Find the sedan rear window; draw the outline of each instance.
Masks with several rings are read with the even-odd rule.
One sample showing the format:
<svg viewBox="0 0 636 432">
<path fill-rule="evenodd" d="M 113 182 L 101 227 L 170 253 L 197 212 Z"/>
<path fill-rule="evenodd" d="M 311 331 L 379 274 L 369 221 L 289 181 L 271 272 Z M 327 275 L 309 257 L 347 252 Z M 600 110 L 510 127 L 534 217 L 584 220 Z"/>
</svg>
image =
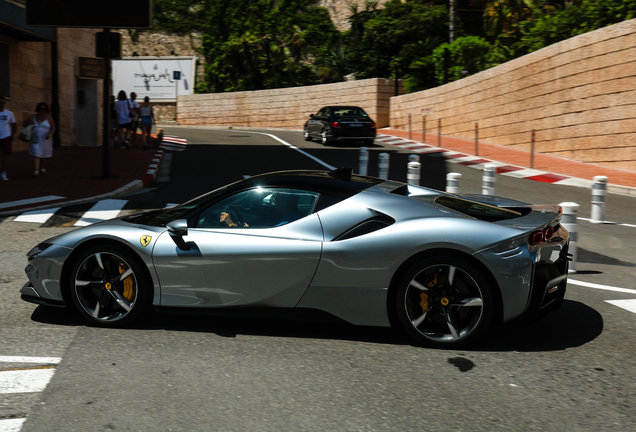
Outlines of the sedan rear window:
<svg viewBox="0 0 636 432">
<path fill-rule="evenodd" d="M 512 219 L 519 217 L 530 212 L 530 209 L 520 208 L 511 209 L 499 207 L 492 205 L 451 196 L 440 196 L 435 199 L 436 203 L 443 206 L 477 219 L 491 222 L 496 221 Z"/>
</svg>

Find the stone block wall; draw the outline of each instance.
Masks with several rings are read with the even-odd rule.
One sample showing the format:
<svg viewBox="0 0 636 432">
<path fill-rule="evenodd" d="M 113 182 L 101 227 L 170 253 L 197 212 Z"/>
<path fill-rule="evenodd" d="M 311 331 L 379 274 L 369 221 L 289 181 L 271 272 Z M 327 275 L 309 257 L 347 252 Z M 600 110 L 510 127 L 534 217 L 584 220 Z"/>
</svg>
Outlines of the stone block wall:
<svg viewBox="0 0 636 432">
<path fill-rule="evenodd" d="M 413 131 L 421 131 L 421 110 L 430 109 L 428 124 L 437 126 L 437 118 L 442 118 L 442 135 L 474 139 L 475 122 L 479 122 L 479 140 L 526 150 L 530 150 L 532 129 L 536 134 L 535 152 L 636 172 L 636 41 L 636 18 L 585 34 L 556 44 L 480 73 L 446 85 L 424 91 L 392 98 L 390 126 L 395 129 L 408 130 L 408 114 L 412 115 Z M 432 127 L 427 133 L 438 133 Z"/>
<path fill-rule="evenodd" d="M 255 91 L 179 96 L 177 107 L 177 121 L 182 125 L 204 125 L 289 128 L 301 129 L 311 113 L 315 113 L 322 107 L 328 105 L 354 105 L 362 107 L 376 122 L 379 128 L 389 125 L 390 98 L 394 95 L 394 80 L 374 78 L 364 80 L 322 85 Z M 400 93 L 404 92 L 400 86 Z"/>
</svg>

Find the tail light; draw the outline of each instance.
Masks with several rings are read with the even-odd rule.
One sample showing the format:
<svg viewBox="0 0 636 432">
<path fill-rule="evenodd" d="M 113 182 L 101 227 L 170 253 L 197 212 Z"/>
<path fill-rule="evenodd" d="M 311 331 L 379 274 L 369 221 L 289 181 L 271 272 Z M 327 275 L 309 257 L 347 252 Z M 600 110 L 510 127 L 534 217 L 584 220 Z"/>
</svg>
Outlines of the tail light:
<svg viewBox="0 0 636 432">
<path fill-rule="evenodd" d="M 536 231 L 530 234 L 529 239 L 529 244 L 533 246 L 538 244 L 545 240 L 546 241 L 550 240 L 553 236 L 554 232 L 554 227 L 549 226 L 540 231 Z"/>
<path fill-rule="evenodd" d="M 376 123 L 374 122 L 371 123 L 371 128 L 376 128 Z"/>
<path fill-rule="evenodd" d="M 341 128 L 341 124 L 340 126 L 339 122 L 335 121 L 336 122 L 331 122 L 331 127 L 334 128 Z"/>
<path fill-rule="evenodd" d="M 553 227 L 549 226 L 543 230 L 543 236 L 545 240 L 549 240 L 553 237 L 554 231 Z"/>
<path fill-rule="evenodd" d="M 532 233 L 531 232 L 529 239 L 529 244 L 533 246 L 538 244 L 542 242 L 543 240 L 543 232 L 541 231 L 536 231 Z"/>
</svg>

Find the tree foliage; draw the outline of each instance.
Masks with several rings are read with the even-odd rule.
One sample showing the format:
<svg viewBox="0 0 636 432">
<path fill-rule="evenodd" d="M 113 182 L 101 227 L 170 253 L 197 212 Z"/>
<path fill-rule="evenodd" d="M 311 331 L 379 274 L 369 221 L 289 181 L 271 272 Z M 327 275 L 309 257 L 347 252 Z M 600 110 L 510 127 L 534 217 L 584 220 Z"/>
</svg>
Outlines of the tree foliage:
<svg viewBox="0 0 636 432">
<path fill-rule="evenodd" d="M 449 29 L 448 0 L 391 0 L 379 8 L 378 0 L 367 0 L 363 7 L 351 6 L 349 13 L 350 30 L 340 33 L 332 23 L 327 9 L 315 6 L 315 0 L 154 0 L 154 28 L 174 33 L 197 33 L 202 35 L 201 53 L 205 58 L 205 80 L 197 85 L 197 92 L 212 92 L 254 90 L 343 81 L 348 75 L 360 79 L 374 77 L 403 78 L 408 91 L 417 91 L 439 85 L 445 78 L 456 80 L 565 39 L 636 16 L 636 0 L 574 0 L 573 5 L 566 8 L 564 0 L 455 0 L 459 10 L 456 25 L 456 41 L 447 44 Z M 475 29 L 478 15 L 483 15 L 484 29 Z M 444 60 L 444 50 L 448 50 L 448 60 Z"/>
</svg>

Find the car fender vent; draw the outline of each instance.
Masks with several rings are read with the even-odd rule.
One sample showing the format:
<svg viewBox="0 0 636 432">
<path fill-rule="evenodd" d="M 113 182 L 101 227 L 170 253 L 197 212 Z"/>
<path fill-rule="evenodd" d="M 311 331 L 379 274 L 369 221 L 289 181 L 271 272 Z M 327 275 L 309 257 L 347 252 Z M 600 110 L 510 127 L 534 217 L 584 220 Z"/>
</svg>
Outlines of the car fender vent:
<svg viewBox="0 0 636 432">
<path fill-rule="evenodd" d="M 354 238 L 369 234 L 387 227 L 395 223 L 394 219 L 386 215 L 379 215 L 366 220 L 343 233 L 335 238 L 334 241 L 340 241 Z"/>
</svg>

